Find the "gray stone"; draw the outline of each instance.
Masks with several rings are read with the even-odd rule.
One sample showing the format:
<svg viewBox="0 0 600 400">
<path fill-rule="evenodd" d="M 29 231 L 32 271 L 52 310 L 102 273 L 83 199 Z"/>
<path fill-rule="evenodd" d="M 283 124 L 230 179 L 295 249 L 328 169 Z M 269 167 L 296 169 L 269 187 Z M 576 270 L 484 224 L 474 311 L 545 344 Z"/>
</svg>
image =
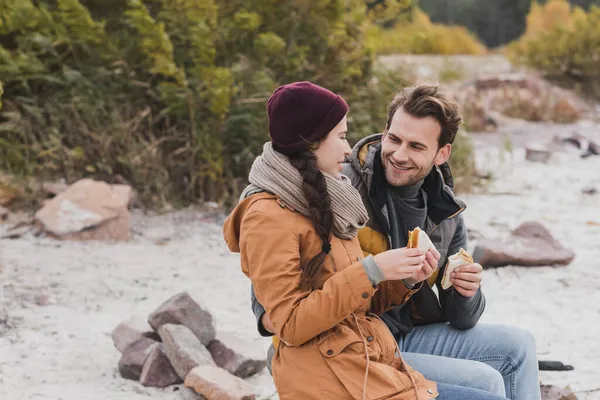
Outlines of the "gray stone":
<svg viewBox="0 0 600 400">
<path fill-rule="evenodd" d="M 111 337 L 115 346 L 121 353 L 132 343 L 144 337 L 158 340 L 158 337 L 152 329 L 150 325 L 143 318 L 133 317 L 122 322 L 115 328 L 111 334 Z"/>
<path fill-rule="evenodd" d="M 218 338 L 211 343 L 208 348 L 216 365 L 241 378 L 246 378 L 260 372 L 266 365 L 266 360 L 263 352 L 255 346 L 245 343 L 240 339 L 231 334 L 225 333 L 219 333 Z"/>
<path fill-rule="evenodd" d="M 161 326 L 165 324 L 175 324 L 184 325 L 192 331 L 204 346 L 207 346 L 211 341 L 215 339 L 216 333 L 212 316 L 209 312 L 204 310 L 191 298 L 187 292 L 182 292 L 170 298 L 149 316 L 148 321 L 152 328 L 158 331 Z"/>
<path fill-rule="evenodd" d="M 159 346 L 154 347 L 143 366 L 140 378 L 140 382 L 143 386 L 152 387 L 163 388 L 171 385 L 178 384 L 183 382 L 171 364 L 164 351 L 164 345 L 160 344 Z"/>
<path fill-rule="evenodd" d="M 166 324 L 160 327 L 158 332 L 163 342 L 165 353 L 175 370 L 181 379 L 185 379 L 190 370 L 198 366 L 207 364 L 214 365 L 214 362 L 210 353 L 201 343 L 191 330 L 182 325 Z"/>
<path fill-rule="evenodd" d="M 123 378 L 134 380 L 139 380 L 144 365 L 149 355 L 159 343 L 151 339 L 143 337 L 128 346 L 123 352 L 118 364 L 119 372 Z"/>
</svg>

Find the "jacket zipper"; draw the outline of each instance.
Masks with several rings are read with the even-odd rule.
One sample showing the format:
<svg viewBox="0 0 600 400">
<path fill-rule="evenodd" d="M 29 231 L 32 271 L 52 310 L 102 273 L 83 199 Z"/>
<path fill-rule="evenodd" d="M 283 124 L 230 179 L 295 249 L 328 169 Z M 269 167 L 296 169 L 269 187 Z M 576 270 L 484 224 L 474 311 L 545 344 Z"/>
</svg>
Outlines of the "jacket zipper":
<svg viewBox="0 0 600 400">
<path fill-rule="evenodd" d="M 464 208 L 460 208 L 457 212 L 446 218 L 442 221 L 443 222 L 454 217 L 459 214 L 466 209 Z M 427 234 L 429 235 L 435 231 L 440 225 L 441 225 L 441 221 L 440 224 L 434 226 L 434 228 Z"/>
</svg>

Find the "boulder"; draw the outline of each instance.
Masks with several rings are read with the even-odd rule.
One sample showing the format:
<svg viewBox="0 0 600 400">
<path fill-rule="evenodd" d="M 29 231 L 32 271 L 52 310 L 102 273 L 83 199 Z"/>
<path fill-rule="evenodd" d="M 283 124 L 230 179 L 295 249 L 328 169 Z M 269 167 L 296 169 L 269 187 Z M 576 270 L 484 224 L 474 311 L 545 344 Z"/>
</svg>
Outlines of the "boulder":
<svg viewBox="0 0 600 400">
<path fill-rule="evenodd" d="M 175 370 L 181 379 L 185 379 L 188 373 L 194 368 L 200 365 L 215 365 L 210 352 L 201 343 L 191 330 L 182 325 L 166 324 L 160 327 L 158 331 L 164 346 L 164 352 Z"/>
<path fill-rule="evenodd" d="M 264 352 L 257 348 L 228 333 L 220 333 L 217 338 L 207 347 L 216 365 L 241 378 L 246 378 L 260 372 L 266 365 L 266 361 Z"/>
<path fill-rule="evenodd" d="M 164 346 L 161 344 L 160 346 L 156 346 L 149 355 L 143 367 L 140 378 L 140 383 L 144 386 L 162 388 L 172 385 L 178 384 L 183 382 L 171 364 L 164 351 Z"/>
<path fill-rule="evenodd" d="M 211 400 L 252 400 L 256 399 L 253 387 L 245 381 L 216 366 L 204 365 L 195 368 L 188 374 L 184 382 L 185 386 L 192 388 L 198 393 Z"/>
<path fill-rule="evenodd" d="M 500 267 L 509 265 L 522 266 L 562 266 L 570 264 L 576 255 L 553 238 L 550 232 L 542 225 L 536 222 L 526 222 L 519 226 L 506 240 L 483 240 L 478 242 L 473 252 L 473 259 L 485 268 Z"/>
<path fill-rule="evenodd" d="M 141 338 L 128 346 L 123 352 L 118 365 L 120 374 L 124 378 L 134 380 L 139 380 L 145 363 L 148 357 L 159 343 L 148 338 Z"/>
<path fill-rule="evenodd" d="M 204 346 L 206 346 L 215 339 L 216 331 L 214 324 L 212 315 L 207 311 L 202 309 L 190 296 L 187 292 L 182 292 L 172 297 L 161 305 L 149 316 L 148 321 L 152 328 L 158 330 L 163 324 L 177 324 L 185 326 L 192 331 Z"/>
<path fill-rule="evenodd" d="M 128 240 L 131 235 L 130 221 L 131 217 L 128 207 L 132 194 L 131 187 L 124 185 L 113 185 L 89 179 L 83 179 L 76 182 L 44 205 L 35 215 L 35 220 L 40 229 L 49 235 L 58 239 L 81 240 Z"/>
</svg>

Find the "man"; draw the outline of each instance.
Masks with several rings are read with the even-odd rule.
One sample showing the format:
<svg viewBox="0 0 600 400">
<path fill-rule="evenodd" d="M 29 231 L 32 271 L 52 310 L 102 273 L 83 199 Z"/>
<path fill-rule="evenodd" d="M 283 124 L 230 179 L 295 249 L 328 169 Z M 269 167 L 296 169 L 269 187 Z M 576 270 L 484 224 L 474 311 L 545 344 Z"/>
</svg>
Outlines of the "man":
<svg viewBox="0 0 600 400">
<path fill-rule="evenodd" d="M 388 118 L 384 133 L 363 138 L 354 148 L 349 162 L 343 170 L 360 193 L 369 213 L 369 222 L 358 234 L 362 249 L 367 254 L 376 254 L 391 248 L 406 247 L 409 230 L 419 227 L 427 232 L 441 256 L 436 269 L 426 267 L 404 282 L 406 286 L 417 291 L 407 303 L 396 307 L 381 316 L 396 339 L 406 362 L 430 380 L 485 390 L 519 400 L 540 399 L 535 341 L 529 333 L 519 329 L 496 325 L 476 325 L 485 307 L 485 299 L 481 290 L 482 266 L 476 263 L 459 267 L 451 275 L 452 286 L 445 291 L 440 287 L 447 257 L 467 247 L 467 231 L 461 214 L 466 206 L 452 192 L 452 176 L 447 164 L 458 129 L 462 121 L 457 104 L 434 85 L 419 85 L 402 90 L 388 106 Z M 269 336 L 270 320 L 253 295 L 253 308 L 262 336 Z M 272 346 L 268 357 L 275 351 Z M 432 289 L 435 283 L 438 294 Z"/>
</svg>

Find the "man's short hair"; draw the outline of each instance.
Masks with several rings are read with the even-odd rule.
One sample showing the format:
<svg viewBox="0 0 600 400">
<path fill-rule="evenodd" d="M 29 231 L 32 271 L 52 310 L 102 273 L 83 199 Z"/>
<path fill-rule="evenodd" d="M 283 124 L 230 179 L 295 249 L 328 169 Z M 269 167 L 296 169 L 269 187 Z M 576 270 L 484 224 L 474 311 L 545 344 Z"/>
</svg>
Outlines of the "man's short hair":
<svg viewBox="0 0 600 400">
<path fill-rule="evenodd" d="M 388 106 L 388 117 L 385 130 L 389 129 L 392 119 L 396 111 L 401 107 L 405 112 L 414 117 L 419 118 L 424 118 L 430 116 L 436 119 L 441 127 L 441 133 L 438 140 L 439 147 L 453 143 L 462 120 L 456 101 L 446 93 L 440 90 L 438 85 L 428 84 L 420 84 L 405 88 L 397 94 Z"/>
</svg>

